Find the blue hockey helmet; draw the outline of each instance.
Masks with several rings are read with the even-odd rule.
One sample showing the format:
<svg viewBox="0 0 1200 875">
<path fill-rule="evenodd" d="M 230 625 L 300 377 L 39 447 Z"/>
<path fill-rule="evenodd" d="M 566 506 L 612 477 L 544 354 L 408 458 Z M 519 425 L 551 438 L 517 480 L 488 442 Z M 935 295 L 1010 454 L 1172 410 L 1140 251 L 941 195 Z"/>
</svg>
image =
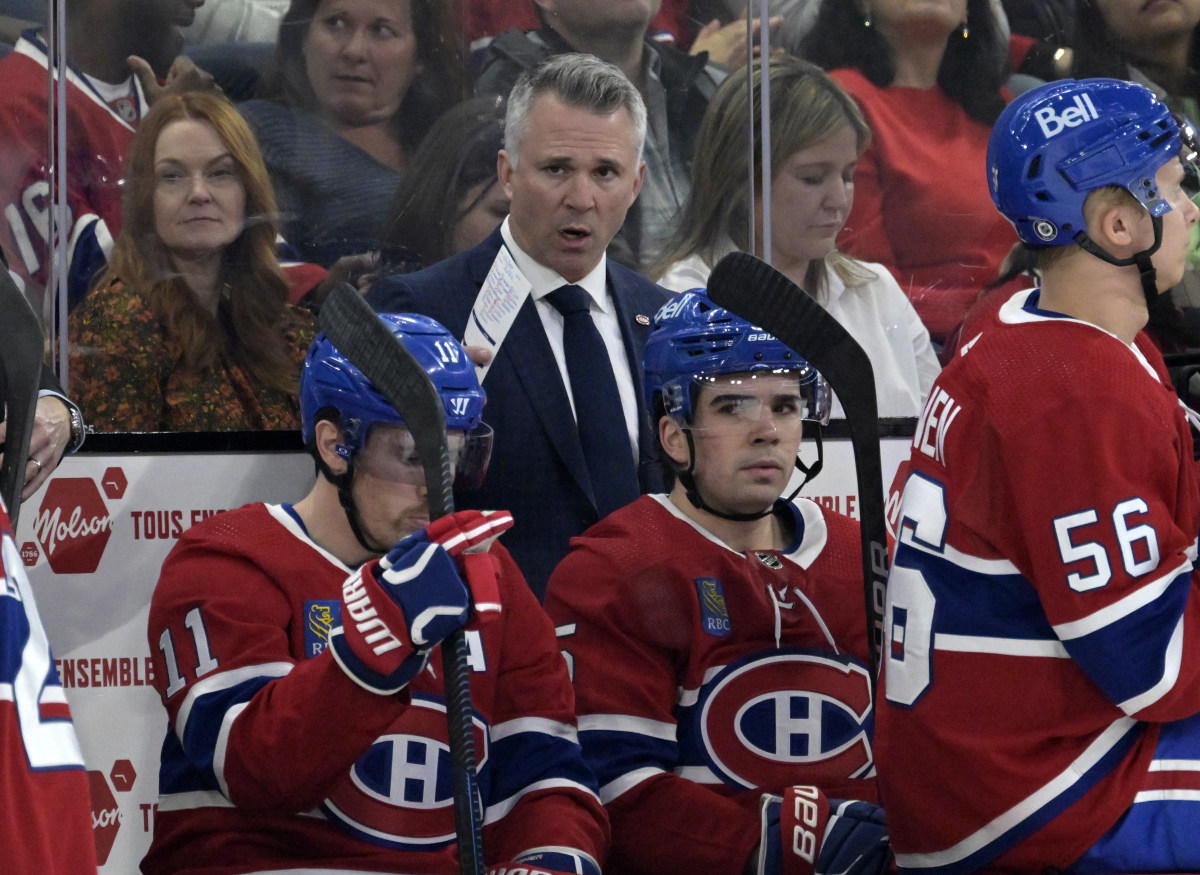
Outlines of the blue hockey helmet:
<svg viewBox="0 0 1200 875">
<path fill-rule="evenodd" d="M 347 448 L 352 454 L 361 449 L 372 426 L 378 423 L 404 425 L 404 419 L 322 332 L 309 348 L 300 379 L 300 400 L 303 440 L 307 445 L 313 437 L 317 413 L 330 406 L 339 412 Z M 447 430 L 471 431 L 479 426 L 486 398 L 477 378 L 474 365 L 459 342 L 440 323 L 426 316 L 411 314 L 380 314 L 380 318 L 427 372 L 443 402 Z"/>
<path fill-rule="evenodd" d="M 788 371 L 799 378 L 801 393 L 806 403 L 803 418 L 827 424 L 831 406 L 831 392 L 825 380 L 804 358 L 770 334 L 733 313 L 714 304 L 702 287 L 678 295 L 661 307 L 654 317 L 644 352 L 645 392 L 651 411 L 657 396 L 661 395 L 666 413 L 690 421 L 693 414 L 691 386 L 704 383 L 706 379 L 725 374 Z"/>
<path fill-rule="evenodd" d="M 1127 190 L 1156 218 L 1172 209 L 1156 188 L 1155 173 L 1185 147 L 1194 152 L 1194 132 L 1186 120 L 1178 120 L 1149 89 L 1134 83 L 1109 78 L 1053 81 L 1024 93 L 1005 108 L 994 125 L 987 150 L 988 183 L 992 198 L 1000 212 L 1012 223 L 1023 242 L 1039 246 L 1060 246 L 1073 243 L 1086 226 L 1082 207 L 1088 194 L 1099 187 L 1118 186 Z"/>
</svg>

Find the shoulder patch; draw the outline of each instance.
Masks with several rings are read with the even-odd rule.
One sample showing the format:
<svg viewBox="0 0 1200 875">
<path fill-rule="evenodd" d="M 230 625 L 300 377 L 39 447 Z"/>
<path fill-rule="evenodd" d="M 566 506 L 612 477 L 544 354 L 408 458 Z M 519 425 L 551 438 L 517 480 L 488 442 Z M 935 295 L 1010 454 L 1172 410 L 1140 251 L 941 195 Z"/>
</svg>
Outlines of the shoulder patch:
<svg viewBox="0 0 1200 875">
<path fill-rule="evenodd" d="M 721 581 L 715 578 L 695 578 L 701 612 L 701 622 L 703 630 L 707 634 L 719 637 L 728 636 L 732 630 L 731 623 Z"/>
<path fill-rule="evenodd" d="M 304 653 L 309 658 L 319 655 L 327 645 L 330 630 L 341 625 L 341 601 L 337 599 L 308 601 L 304 603 L 305 630 Z"/>
</svg>

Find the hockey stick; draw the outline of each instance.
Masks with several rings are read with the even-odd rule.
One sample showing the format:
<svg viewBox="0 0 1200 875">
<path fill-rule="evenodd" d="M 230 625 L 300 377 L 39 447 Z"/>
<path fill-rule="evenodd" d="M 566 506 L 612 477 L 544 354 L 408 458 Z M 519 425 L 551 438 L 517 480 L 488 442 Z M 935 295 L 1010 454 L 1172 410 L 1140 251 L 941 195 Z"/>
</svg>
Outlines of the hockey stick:
<svg viewBox="0 0 1200 875">
<path fill-rule="evenodd" d="M 452 477 L 442 400 L 422 367 L 350 284 L 341 283 L 332 290 L 319 311 L 319 325 L 330 340 L 367 378 L 402 417 L 424 466 L 431 521 L 453 511 Z M 461 875 L 481 875 L 483 870 L 482 815 L 476 806 L 477 784 L 473 718 L 468 675 L 468 652 L 464 634 L 458 630 L 441 643 L 451 758 L 454 764 L 453 775 L 456 834 Z"/>
<path fill-rule="evenodd" d="M 7 432 L 3 450 L 3 462 L 0 466 L 0 494 L 6 506 L 12 529 L 16 530 L 34 421 L 42 363 L 43 341 L 41 329 L 36 317 L 5 267 L 0 263 L 0 347 L 0 399 L 6 407 Z"/>
<path fill-rule="evenodd" d="M 708 293 L 714 302 L 770 332 L 809 361 L 828 381 L 841 403 L 850 427 L 857 481 L 868 636 L 872 666 L 878 674 L 882 641 L 888 560 L 876 393 L 872 367 L 868 356 L 842 325 L 809 295 L 780 272 L 750 254 L 737 252 L 728 255 L 715 266 L 708 280 Z"/>
</svg>

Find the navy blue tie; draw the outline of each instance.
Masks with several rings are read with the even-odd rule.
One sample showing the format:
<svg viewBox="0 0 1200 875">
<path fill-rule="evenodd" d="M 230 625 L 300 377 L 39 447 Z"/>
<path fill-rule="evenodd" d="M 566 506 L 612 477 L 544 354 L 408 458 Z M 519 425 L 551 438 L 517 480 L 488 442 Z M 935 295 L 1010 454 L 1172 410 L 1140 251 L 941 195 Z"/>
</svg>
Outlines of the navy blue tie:
<svg viewBox="0 0 1200 875">
<path fill-rule="evenodd" d="M 590 295 L 577 285 L 567 285 L 550 293 L 547 298 L 564 317 L 564 350 L 580 437 L 597 508 L 601 517 L 637 498 L 639 489 L 626 422 L 608 351 L 590 313 Z"/>
</svg>

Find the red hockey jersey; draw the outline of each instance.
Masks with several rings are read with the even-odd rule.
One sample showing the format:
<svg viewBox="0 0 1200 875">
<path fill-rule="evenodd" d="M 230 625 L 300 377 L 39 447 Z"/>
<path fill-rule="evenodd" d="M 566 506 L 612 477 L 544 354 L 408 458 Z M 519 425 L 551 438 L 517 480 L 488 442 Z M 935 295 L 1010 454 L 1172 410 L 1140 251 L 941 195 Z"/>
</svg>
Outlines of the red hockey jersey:
<svg viewBox="0 0 1200 875">
<path fill-rule="evenodd" d="M 610 515 L 576 539 L 549 581 L 545 602 L 574 675 L 581 744 L 597 778 L 613 826 L 613 847 L 606 873 L 738 875 L 760 837 L 759 795 L 799 783 L 818 784 L 829 796 L 876 800 L 871 736 L 873 713 L 857 523 L 804 500 L 780 507 L 794 521 L 796 536 L 786 551 L 736 552 L 683 516 L 665 496 L 645 496 Z"/>
<path fill-rule="evenodd" d="M 5 218 L 0 224 L 0 242 L 9 254 L 11 266 L 41 289 L 46 284 L 48 269 L 48 218 L 52 200 L 48 171 L 47 48 L 35 31 L 27 31 L 10 53 L 0 60 L 0 142 L 0 206 Z M 67 76 L 66 99 L 67 201 L 70 212 L 63 230 L 69 241 L 68 265 L 72 298 L 82 297 L 94 272 L 105 265 L 121 223 L 121 182 L 124 177 L 124 163 L 138 119 L 146 107 L 144 95 L 134 76 L 134 95 L 119 108 L 124 118 L 100 96 L 81 72 L 71 66 Z"/>
<path fill-rule="evenodd" d="M 340 624 L 341 586 L 350 570 L 308 538 L 298 519 L 284 507 L 255 504 L 212 517 L 187 531 L 165 561 L 149 612 L 149 640 L 155 661 L 155 682 L 171 719 L 161 762 L 159 805 L 152 845 L 141 867 L 146 874 L 254 872 L 295 868 L 427 873 L 456 873 L 452 783 L 439 652 L 401 694 L 380 697 L 348 678 L 326 649 L 328 630 Z M 502 562 L 502 617 L 468 633 L 480 787 L 485 809 L 483 840 L 487 863 L 503 863 L 533 849 L 562 849 L 603 862 L 608 827 L 576 740 L 571 687 L 548 621 L 505 549 L 492 547 Z"/>
<path fill-rule="evenodd" d="M 1169 384 L 1161 358 L 1142 335 L 1134 347 L 1094 325 L 1039 310 L 1036 290 L 1013 296 L 962 348 L 935 383 L 915 434 L 897 525 L 898 543 L 889 584 L 876 749 L 881 792 L 901 872 L 960 873 L 991 866 L 1026 871 L 1069 866 L 1119 819 L 1142 785 L 1157 738 L 1157 725 L 1200 711 L 1200 607 L 1193 570 L 1200 519 L 1200 485 L 1185 411 Z"/>
<path fill-rule="evenodd" d="M 30 585 L 4 509 L 0 505 L 0 555 L 3 586 L 0 590 L 0 845 L 4 850 L 4 871 L 24 875 L 95 875 L 96 863 L 88 779 L 68 707 Z"/>
</svg>

